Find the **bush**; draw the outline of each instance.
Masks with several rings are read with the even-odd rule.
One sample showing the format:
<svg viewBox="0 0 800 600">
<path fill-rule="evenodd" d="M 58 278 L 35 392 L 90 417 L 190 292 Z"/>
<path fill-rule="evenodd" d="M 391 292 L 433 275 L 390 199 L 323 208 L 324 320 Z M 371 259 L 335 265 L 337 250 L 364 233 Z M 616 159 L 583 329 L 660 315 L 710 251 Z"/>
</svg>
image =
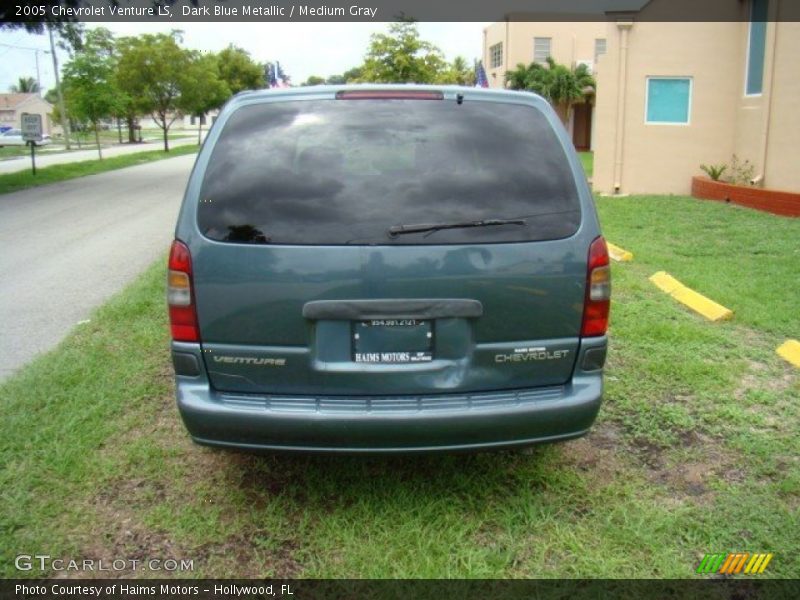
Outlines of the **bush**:
<svg viewBox="0 0 800 600">
<path fill-rule="evenodd" d="M 700 165 L 700 169 L 704 172 L 714 181 L 721 181 L 735 185 L 749 185 L 753 178 L 755 172 L 755 168 L 749 160 L 740 160 L 734 153 L 730 165 L 722 164 Z M 727 176 L 723 177 L 723 173 L 728 172 Z"/>
<path fill-rule="evenodd" d="M 708 175 L 710 179 L 715 181 L 719 181 L 722 175 L 727 168 L 727 164 L 711 165 L 700 165 L 700 169 Z"/>
</svg>

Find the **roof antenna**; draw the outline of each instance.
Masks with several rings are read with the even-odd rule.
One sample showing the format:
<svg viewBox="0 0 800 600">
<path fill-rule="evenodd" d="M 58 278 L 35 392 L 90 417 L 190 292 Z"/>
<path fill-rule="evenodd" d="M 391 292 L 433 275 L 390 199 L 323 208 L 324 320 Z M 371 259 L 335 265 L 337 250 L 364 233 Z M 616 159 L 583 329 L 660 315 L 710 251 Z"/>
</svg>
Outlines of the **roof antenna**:
<svg viewBox="0 0 800 600">
<path fill-rule="evenodd" d="M 462 105 L 464 99 L 464 95 L 462 93 L 458 93 L 456 97 L 457 103 L 458 105 Z"/>
</svg>

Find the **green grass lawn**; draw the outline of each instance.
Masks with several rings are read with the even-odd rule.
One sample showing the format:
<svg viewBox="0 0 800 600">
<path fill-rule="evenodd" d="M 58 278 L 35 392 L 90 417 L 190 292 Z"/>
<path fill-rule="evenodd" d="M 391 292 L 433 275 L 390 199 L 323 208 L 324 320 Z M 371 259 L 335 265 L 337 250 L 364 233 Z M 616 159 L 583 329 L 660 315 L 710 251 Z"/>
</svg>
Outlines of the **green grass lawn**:
<svg viewBox="0 0 800 600">
<path fill-rule="evenodd" d="M 587 178 L 591 178 L 593 175 L 593 152 L 588 151 L 586 152 L 578 152 L 578 155 L 587 177 Z"/>
<path fill-rule="evenodd" d="M 613 265 L 614 299 L 605 403 L 592 433 L 580 440 L 518 452 L 467 455 L 392 457 L 253 456 L 198 447 L 189 442 L 174 405 L 164 300 L 164 267 L 161 261 L 74 332 L 59 348 L 31 364 L 0 388 L 0 490 L 0 576 L 12 577 L 14 553 L 36 551 L 54 556 L 107 558 L 162 555 L 195 560 L 194 576 L 261 577 L 691 577 L 705 552 L 751 551 L 776 553 L 765 575 L 784 578 L 800 576 L 800 435 L 800 376 L 773 352 L 784 336 L 799 333 L 800 313 L 780 300 L 798 297 L 797 257 L 800 222 L 684 197 L 601 199 L 598 204 L 607 237 L 635 253 L 635 262 Z M 734 309 L 734 321 L 712 325 L 657 290 L 646 278 L 662 268 Z"/>
<path fill-rule="evenodd" d="M 48 184 L 140 164 L 197 152 L 198 146 L 190 144 L 174 147 L 166 154 L 163 150 L 152 150 L 100 159 L 82 161 L 49 166 L 37 169 L 36 175 L 32 174 L 31 170 L 20 171 L 12 173 L 0 174 L 0 194 L 7 193 L 41 185 Z"/>
<path fill-rule="evenodd" d="M 780 336 L 800 338 L 800 219 L 780 217 L 750 209 L 681 197 L 652 196 L 621 198 L 605 197 L 597 200 L 606 239 L 634 253 L 636 261 L 668 272 L 685 284 L 734 311 L 736 323 L 743 324 Z"/>
<path fill-rule="evenodd" d="M 28 146 L 6 146 L 1 148 L 0 149 L 0 159 L 7 158 L 22 156 L 30 156 L 30 150 Z"/>
<path fill-rule="evenodd" d="M 108 129 L 99 131 L 99 137 L 102 144 L 119 144 L 119 133 L 115 126 Z M 95 138 L 94 131 L 89 131 L 78 134 L 73 131 L 72 136 L 73 146 L 77 148 L 77 139 L 79 136 L 82 146 L 89 145 L 95 147 Z M 169 140 L 195 136 L 197 135 L 196 129 L 173 129 L 169 129 L 168 136 Z M 154 137 L 163 138 L 163 131 L 158 128 L 144 128 L 141 133 L 143 138 L 150 138 Z M 122 128 L 122 136 L 123 144 L 127 142 L 128 130 L 124 125 Z"/>
</svg>

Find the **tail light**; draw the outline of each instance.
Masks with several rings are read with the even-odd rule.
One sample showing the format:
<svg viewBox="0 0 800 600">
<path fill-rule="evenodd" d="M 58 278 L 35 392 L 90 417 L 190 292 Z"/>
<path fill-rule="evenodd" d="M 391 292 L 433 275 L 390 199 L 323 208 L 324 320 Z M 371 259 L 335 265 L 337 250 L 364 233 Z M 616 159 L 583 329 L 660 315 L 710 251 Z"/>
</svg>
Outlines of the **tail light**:
<svg viewBox="0 0 800 600">
<path fill-rule="evenodd" d="M 191 257 L 188 247 L 181 241 L 175 240 L 171 247 L 168 266 L 167 296 L 172 339 L 176 341 L 191 342 L 199 342 L 199 328 L 197 322 L 192 282 L 192 266 Z"/>
<path fill-rule="evenodd" d="M 592 243 L 589 250 L 587 272 L 587 282 L 585 295 L 582 331 L 582 336 L 601 336 L 606 333 L 608 326 L 610 306 L 611 286 L 609 256 L 605 240 L 602 236 L 595 239 Z"/>
</svg>

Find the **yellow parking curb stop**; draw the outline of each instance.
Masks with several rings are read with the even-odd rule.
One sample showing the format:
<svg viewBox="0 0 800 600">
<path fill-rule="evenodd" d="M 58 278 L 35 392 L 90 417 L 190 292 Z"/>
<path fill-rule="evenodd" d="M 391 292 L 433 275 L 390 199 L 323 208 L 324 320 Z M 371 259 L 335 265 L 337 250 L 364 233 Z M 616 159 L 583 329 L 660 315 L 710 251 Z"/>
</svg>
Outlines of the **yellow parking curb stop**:
<svg viewBox="0 0 800 600">
<path fill-rule="evenodd" d="M 800 341 L 791 339 L 785 341 L 782 345 L 777 348 L 776 352 L 779 355 L 790 363 L 799 368 L 800 368 Z"/>
<path fill-rule="evenodd" d="M 650 281 L 656 285 L 660 289 L 682 303 L 711 321 L 715 321 L 724 320 L 732 318 L 733 314 L 731 310 L 688 288 L 666 272 L 660 271 L 650 277 Z"/>
<path fill-rule="evenodd" d="M 610 256 L 613 260 L 621 262 L 625 262 L 633 260 L 633 254 L 630 252 L 622 248 L 611 243 L 607 243 L 608 250 Z"/>
</svg>

